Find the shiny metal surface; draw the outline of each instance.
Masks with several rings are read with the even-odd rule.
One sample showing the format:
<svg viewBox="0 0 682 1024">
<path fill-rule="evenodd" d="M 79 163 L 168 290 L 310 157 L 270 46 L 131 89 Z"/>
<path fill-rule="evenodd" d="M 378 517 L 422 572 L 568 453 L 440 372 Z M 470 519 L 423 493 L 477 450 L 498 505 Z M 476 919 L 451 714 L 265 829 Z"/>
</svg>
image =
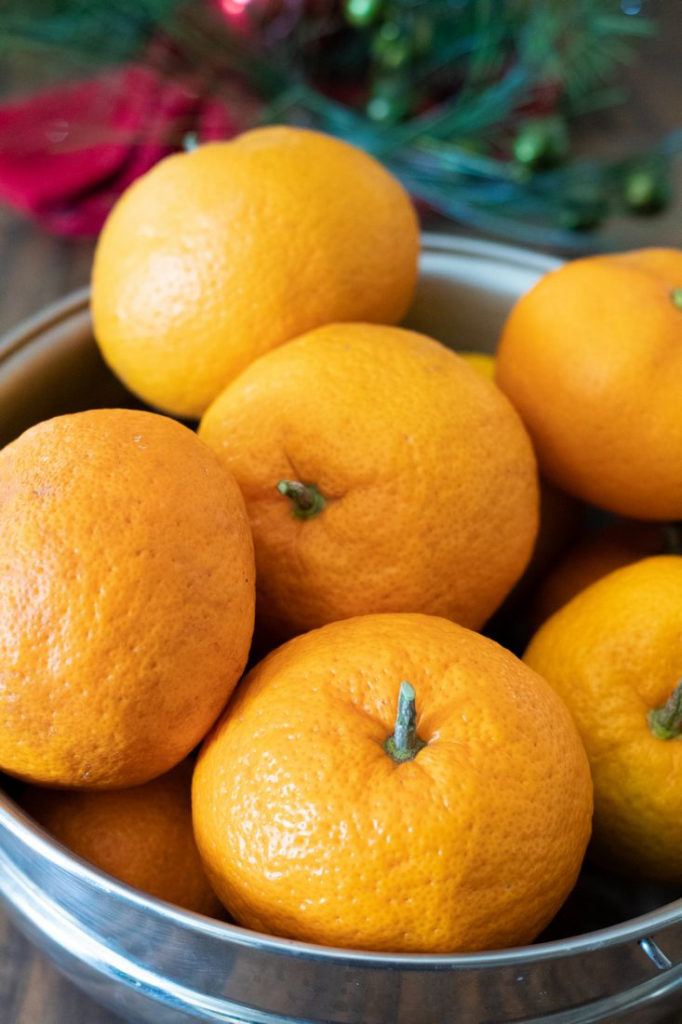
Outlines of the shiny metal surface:
<svg viewBox="0 0 682 1024">
<path fill-rule="evenodd" d="M 543 940 L 530 947 L 478 955 L 436 956 L 372 954 L 335 950 L 271 938 L 183 912 L 126 887 L 69 854 L 32 823 L 6 794 L 0 794 L 0 895 L 17 924 L 82 988 L 129 1020 L 168 1024 L 195 1020 L 256 1024 L 299 1022 L 345 1024 L 499 1024 L 522 1021 L 585 1024 L 594 1021 L 659 1021 L 682 1006 L 682 902 L 673 891 L 618 880 L 587 867 L 573 896 Z M 55 305 L 0 343 L 0 444 L 44 417 L 94 405 L 135 404 L 102 365 L 91 337 L 86 291 Z M 458 348 L 492 349 L 502 322 L 513 300 L 557 261 L 509 247 L 429 235 L 424 240 L 419 288 L 408 323 Z"/>
</svg>

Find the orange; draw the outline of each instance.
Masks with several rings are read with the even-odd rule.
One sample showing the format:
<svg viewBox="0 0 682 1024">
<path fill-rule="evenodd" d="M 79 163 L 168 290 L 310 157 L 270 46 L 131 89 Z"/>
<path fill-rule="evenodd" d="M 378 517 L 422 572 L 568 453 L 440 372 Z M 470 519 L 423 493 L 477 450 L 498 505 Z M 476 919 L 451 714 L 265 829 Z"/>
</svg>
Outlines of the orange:
<svg viewBox="0 0 682 1024">
<path fill-rule="evenodd" d="M 521 653 L 540 620 L 533 617 L 533 603 L 535 596 L 547 577 L 550 568 L 575 536 L 579 529 L 582 509 L 580 503 L 540 477 L 539 527 L 535 545 L 529 562 L 523 574 L 493 617 L 486 623 L 485 630 L 486 634 L 516 653 Z"/>
<path fill-rule="evenodd" d="M 583 590 L 555 614 L 537 631 L 523 659 L 546 678 L 570 708 L 590 759 L 595 789 L 593 857 L 613 868 L 668 883 L 682 883 L 682 727 L 682 636 L 679 625 L 682 602 L 682 557 L 665 555 L 648 558 L 614 571 Z"/>
<path fill-rule="evenodd" d="M 174 767 L 199 742 L 223 708 L 246 663 L 253 624 L 255 590 L 252 542 L 241 496 L 232 477 L 194 433 L 173 420 L 148 412 L 106 409 L 59 417 L 33 426 L 0 453 L 0 769 L 30 781 L 66 786 L 120 787 L 143 782 Z"/>
<path fill-rule="evenodd" d="M 108 218 L 98 243 L 92 277 L 92 302 L 95 333 L 106 361 L 130 389 L 155 407 L 180 416 L 199 417 L 224 386 L 255 357 L 307 330 L 333 320 L 399 321 L 409 307 L 416 279 L 419 242 L 418 224 L 412 203 L 400 184 L 373 158 L 343 141 L 305 129 L 279 126 L 255 129 L 231 141 L 206 144 L 190 153 L 169 156 L 127 190 Z"/>
<path fill-rule="evenodd" d="M 682 423 L 679 382 L 682 375 L 682 251 L 667 249 L 650 249 L 616 255 L 582 258 L 548 274 L 515 305 L 503 331 L 497 357 L 496 380 L 518 409 L 533 438 L 542 472 L 558 486 L 604 509 L 637 519 L 682 519 Z"/>
<path fill-rule="evenodd" d="M 587 586 L 616 569 L 651 555 L 665 553 L 674 553 L 667 540 L 674 528 L 664 524 L 629 520 L 619 520 L 578 540 L 569 548 L 544 579 L 535 596 L 533 603 L 533 615 L 537 624 L 542 622 Z"/>
<path fill-rule="evenodd" d="M 531 552 L 537 526 L 537 485 L 535 461 L 529 439 L 515 411 L 497 388 L 439 342 L 401 328 L 362 324 L 336 324 L 317 329 L 261 357 L 241 374 L 207 410 L 198 432 L 234 474 L 245 496 L 256 548 L 258 616 L 273 633 L 284 637 L 353 615 L 385 611 L 416 611 L 441 615 L 476 628 L 491 614 L 523 571 Z"/>
<path fill-rule="evenodd" d="M 76 854 L 122 881 L 151 895 L 189 910 L 211 916 L 223 916 L 221 905 L 208 883 L 200 861 L 193 835 L 190 796 L 192 765 L 184 762 L 169 773 L 142 785 L 122 790 L 96 791 L 60 791 L 28 787 L 20 797 L 21 803 L 36 820 L 60 842 Z"/>
<path fill-rule="evenodd" d="M 524 577 L 527 586 L 534 584 L 575 536 L 579 529 L 584 508 L 566 493 L 540 477 L 540 517 L 538 535 L 531 562 Z"/>
<path fill-rule="evenodd" d="M 216 892 L 240 924 L 272 934 L 342 947 L 415 952 L 476 950 L 529 942 L 548 923 L 575 883 L 590 830 L 591 783 L 585 754 L 567 709 L 541 678 L 496 643 L 444 619 L 413 614 L 390 614 L 346 619 L 299 637 L 276 650 L 246 676 L 220 723 L 205 741 L 196 766 L 192 793 L 194 826 L 199 850 Z M 402 740 L 395 729 L 399 693 L 403 707 Z M 410 720 L 410 696 L 416 693 L 416 719 Z"/>
<path fill-rule="evenodd" d="M 577 530 L 581 512 L 580 505 L 567 494 L 541 478 L 539 482 L 539 526 L 532 557 L 522 578 L 510 596 L 515 604 L 527 597 L 528 591 L 546 570 L 556 556 L 566 545 Z M 496 363 L 494 355 L 484 352 L 472 351 L 463 351 L 458 354 L 488 379 L 494 380 Z"/>
<path fill-rule="evenodd" d="M 495 374 L 495 357 L 491 354 L 486 352 L 472 351 L 459 351 L 458 354 L 469 363 L 472 368 L 476 369 L 484 376 L 493 381 Z"/>
</svg>

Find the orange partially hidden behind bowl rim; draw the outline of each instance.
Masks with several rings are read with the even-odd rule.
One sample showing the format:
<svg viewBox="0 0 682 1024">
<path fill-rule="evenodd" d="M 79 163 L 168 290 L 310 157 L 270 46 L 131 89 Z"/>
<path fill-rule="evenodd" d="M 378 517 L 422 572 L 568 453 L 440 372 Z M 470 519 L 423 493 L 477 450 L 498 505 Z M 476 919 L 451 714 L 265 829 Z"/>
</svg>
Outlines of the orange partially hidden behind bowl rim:
<svg viewBox="0 0 682 1024">
<path fill-rule="evenodd" d="M 577 877 L 590 830 L 591 783 L 586 756 L 569 713 L 544 680 L 494 642 L 444 619 L 418 615 L 372 615 L 338 622 L 292 640 L 267 657 L 246 676 L 226 712 L 201 749 L 193 780 L 193 817 L 198 846 L 214 888 L 239 923 L 260 931 L 339 947 L 408 952 L 448 952 L 496 948 L 530 941 L 542 930 L 568 895 Z"/>
<path fill-rule="evenodd" d="M 0 769 L 34 783 L 113 788 L 142 783 L 178 764 L 204 736 L 226 703 L 246 663 L 253 626 L 255 593 L 253 545 L 241 495 L 233 478 L 191 430 L 165 417 L 142 411 L 103 409 L 57 417 L 32 427 L 0 452 L 0 749 Z"/>
<path fill-rule="evenodd" d="M 504 327 L 496 357 L 496 381 L 518 409 L 533 439 L 542 472 L 560 488 L 599 507 L 632 518 L 665 520 L 682 518 L 682 423 L 679 382 L 682 376 L 682 251 L 674 249 L 646 249 L 627 253 L 593 256 L 571 262 L 546 275 L 517 302 Z"/>
<path fill-rule="evenodd" d="M 416 282 L 419 244 L 418 222 L 408 193 L 378 161 L 354 146 L 322 133 L 288 126 L 272 126 L 252 130 L 230 141 L 205 144 L 190 153 L 169 156 L 130 187 L 115 206 L 102 231 L 96 251 L 92 279 L 92 303 L 95 334 L 107 363 L 129 388 L 153 406 L 175 415 L 198 418 L 227 383 L 255 357 L 311 328 L 337 319 L 395 323 L 407 312 Z"/>
<path fill-rule="evenodd" d="M 300 337 L 254 361 L 212 404 L 201 421 L 199 433 L 234 474 L 244 495 L 254 536 L 257 568 L 257 616 L 274 635 L 284 638 L 341 618 L 384 611 L 415 611 L 441 615 L 472 627 L 480 626 L 505 597 L 526 566 L 536 534 L 538 510 L 537 472 L 531 444 L 515 410 L 497 387 L 434 339 L 401 328 L 367 324 L 330 324 Z"/>
<path fill-rule="evenodd" d="M 223 908 L 210 886 L 204 872 L 193 835 L 190 794 L 193 763 L 185 761 L 168 773 L 144 784 L 120 790 L 94 791 L 60 791 L 28 787 L 19 795 L 19 803 L 54 837 L 73 852 L 120 880 L 153 896 L 175 904 L 185 909 L 210 916 L 224 917 Z"/>
</svg>

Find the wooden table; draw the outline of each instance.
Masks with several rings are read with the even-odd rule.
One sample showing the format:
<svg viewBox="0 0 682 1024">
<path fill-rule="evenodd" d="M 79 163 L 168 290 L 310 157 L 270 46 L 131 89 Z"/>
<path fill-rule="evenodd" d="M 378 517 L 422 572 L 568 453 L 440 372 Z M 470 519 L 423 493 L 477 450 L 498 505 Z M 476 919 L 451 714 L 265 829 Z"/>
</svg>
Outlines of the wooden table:
<svg viewBox="0 0 682 1024">
<path fill-rule="evenodd" d="M 582 130 L 580 142 L 588 151 L 617 144 L 620 149 L 643 145 L 682 124 L 682 76 L 678 59 L 682 48 L 682 19 L 679 0 L 654 0 L 649 4 L 653 13 L 660 12 L 664 27 L 658 39 L 647 44 L 644 58 L 635 74 L 636 92 L 631 104 L 615 114 L 592 117 Z M 52 238 L 8 211 L 0 209 L 0 333 L 14 326 L 24 317 L 88 281 L 93 249 L 92 241 L 69 241 Z M 121 1019 L 96 1005 L 57 973 L 50 963 L 17 932 L 0 909 L 0 1023 L 5 1024 L 115 1024 Z M 664 215 L 651 219 L 631 220 L 621 226 L 628 245 L 682 245 L 682 186 L 674 204 Z M 682 1023 L 682 1008 L 674 1020 Z"/>
</svg>

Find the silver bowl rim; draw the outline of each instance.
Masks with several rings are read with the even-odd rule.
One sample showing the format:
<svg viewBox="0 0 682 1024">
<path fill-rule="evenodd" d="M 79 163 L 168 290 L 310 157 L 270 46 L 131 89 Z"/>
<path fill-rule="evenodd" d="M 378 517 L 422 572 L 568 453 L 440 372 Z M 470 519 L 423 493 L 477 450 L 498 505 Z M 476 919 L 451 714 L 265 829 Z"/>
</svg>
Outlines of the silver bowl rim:
<svg viewBox="0 0 682 1024">
<path fill-rule="evenodd" d="M 420 255 L 436 255 L 440 253 L 462 256 L 486 262 L 495 261 L 542 274 L 559 267 L 564 261 L 557 257 L 511 245 L 444 233 L 424 232 L 421 236 Z M 36 337 L 63 320 L 75 315 L 86 313 L 89 306 L 90 287 L 86 285 L 49 304 L 0 336 L 0 362 L 29 343 Z"/>
<path fill-rule="evenodd" d="M 123 902 L 198 933 L 238 945 L 285 956 L 304 956 L 313 960 L 328 960 L 356 966 L 416 969 L 469 969 L 473 967 L 511 967 L 561 956 L 584 954 L 596 949 L 642 939 L 682 921 L 682 898 L 616 925 L 566 938 L 500 950 L 450 954 L 386 953 L 323 946 L 261 933 L 185 910 L 146 894 L 114 878 L 70 851 L 54 839 L 27 814 L 0 787 L 0 832 L 5 829 L 33 853 L 58 869 L 80 878 L 86 884 L 116 897 Z M 490 261 L 494 260 L 543 273 L 561 266 L 562 260 L 514 246 L 453 235 L 423 233 L 422 254 L 447 253 Z M 59 322 L 88 311 L 90 291 L 86 286 L 49 305 L 0 338 L 0 362 L 6 359 Z"/>
</svg>

